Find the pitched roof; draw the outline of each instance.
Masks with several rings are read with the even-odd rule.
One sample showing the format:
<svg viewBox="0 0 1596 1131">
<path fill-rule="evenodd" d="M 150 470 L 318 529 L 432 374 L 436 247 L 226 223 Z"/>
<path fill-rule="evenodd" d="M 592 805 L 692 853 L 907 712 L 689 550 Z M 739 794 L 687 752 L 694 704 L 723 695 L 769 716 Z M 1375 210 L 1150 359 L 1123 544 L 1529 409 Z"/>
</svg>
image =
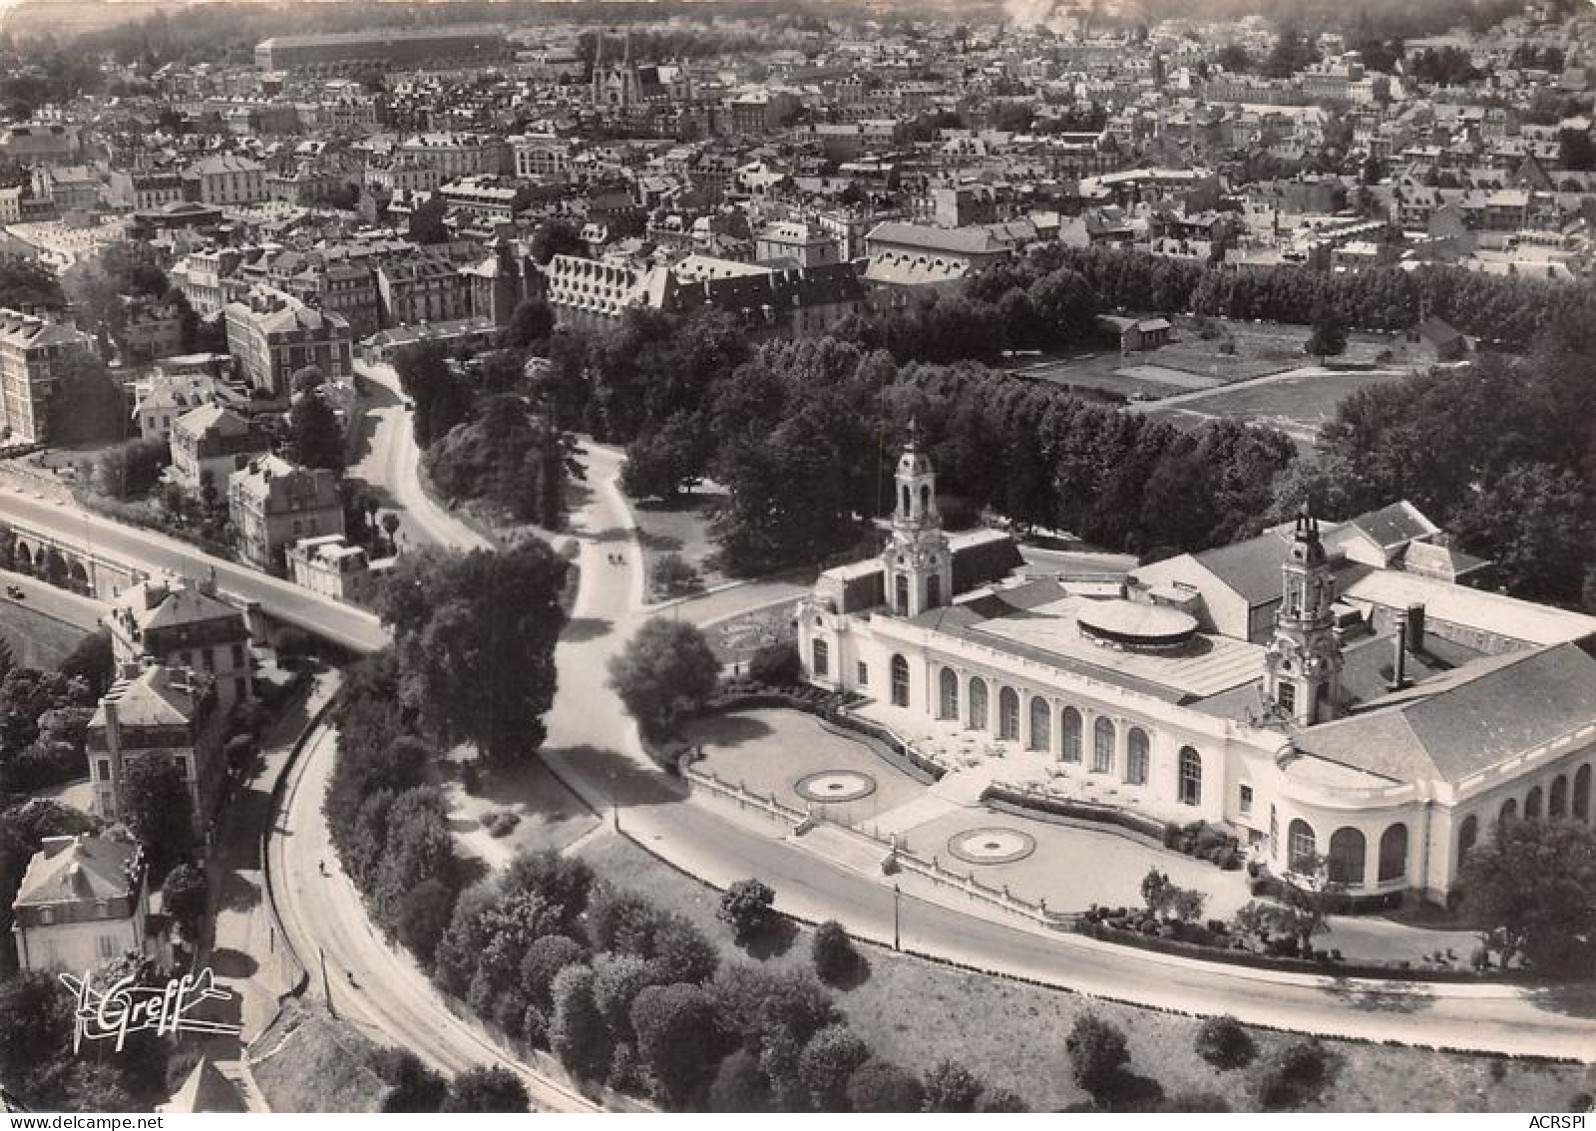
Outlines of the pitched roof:
<svg viewBox="0 0 1596 1131">
<path fill-rule="evenodd" d="M 184 668 L 152 665 L 131 678 L 117 680 L 100 702 L 90 722 L 90 728 L 100 729 L 107 725 L 108 705 L 114 707 L 119 725 L 144 727 L 167 726 L 180 727 L 188 725 L 195 716 L 198 701 L 204 690 L 199 675 Z"/>
<path fill-rule="evenodd" d="M 1447 681 L 1437 693 L 1302 730 L 1295 745 L 1306 754 L 1399 781 L 1434 779 L 1456 782 L 1596 723 L 1596 661 L 1590 641 L 1537 649 L 1486 662 Z"/>
<path fill-rule="evenodd" d="M 208 1057 L 202 1056 L 184 1082 L 165 1104 L 157 1109 L 163 1113 L 245 1113 L 248 1109 L 237 1090 Z"/>
<path fill-rule="evenodd" d="M 46 837 L 30 862 L 12 906 L 101 901 L 124 897 L 132 893 L 129 872 L 138 852 L 134 846 L 111 840 L 87 836 Z"/>
<path fill-rule="evenodd" d="M 886 220 L 870 231 L 866 238 L 869 244 L 893 244 L 922 249 L 929 252 L 940 252 L 956 254 L 999 254 L 1009 250 L 1009 246 L 996 238 L 992 232 L 984 228 L 962 228 L 946 229 Z"/>
</svg>

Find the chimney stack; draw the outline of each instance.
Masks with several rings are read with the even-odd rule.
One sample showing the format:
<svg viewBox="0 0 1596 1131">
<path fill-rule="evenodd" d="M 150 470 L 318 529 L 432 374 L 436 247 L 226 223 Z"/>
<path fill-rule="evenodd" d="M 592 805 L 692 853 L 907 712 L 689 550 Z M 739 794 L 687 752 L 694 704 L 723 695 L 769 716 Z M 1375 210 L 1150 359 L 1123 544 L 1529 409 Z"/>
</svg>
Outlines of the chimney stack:
<svg viewBox="0 0 1596 1131">
<path fill-rule="evenodd" d="M 1400 690 L 1407 686 L 1405 670 L 1409 625 L 1409 616 L 1407 611 L 1397 613 L 1396 631 L 1393 637 L 1393 669 L 1390 690 Z"/>
<path fill-rule="evenodd" d="M 1426 607 L 1422 602 L 1409 605 L 1406 616 L 1408 645 L 1409 650 L 1417 654 L 1422 653 L 1424 649 L 1426 633 Z"/>
</svg>

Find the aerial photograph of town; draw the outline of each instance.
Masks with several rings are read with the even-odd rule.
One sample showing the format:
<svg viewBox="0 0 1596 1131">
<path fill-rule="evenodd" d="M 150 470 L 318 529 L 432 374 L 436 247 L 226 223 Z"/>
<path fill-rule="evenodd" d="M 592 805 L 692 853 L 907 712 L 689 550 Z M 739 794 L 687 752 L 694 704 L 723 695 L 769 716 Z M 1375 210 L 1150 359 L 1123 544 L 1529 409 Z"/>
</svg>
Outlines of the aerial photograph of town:
<svg viewBox="0 0 1596 1131">
<path fill-rule="evenodd" d="M 1516 1127 L 1584 1128 L 1596 1097 L 1596 4 L 1565 0 L 0 0 L 0 1126 L 101 1127 L 67 1117 L 322 1113 L 806 1113 L 1119 1113 L 1140 1125 L 1174 1113 L 1496 1113 Z"/>
</svg>

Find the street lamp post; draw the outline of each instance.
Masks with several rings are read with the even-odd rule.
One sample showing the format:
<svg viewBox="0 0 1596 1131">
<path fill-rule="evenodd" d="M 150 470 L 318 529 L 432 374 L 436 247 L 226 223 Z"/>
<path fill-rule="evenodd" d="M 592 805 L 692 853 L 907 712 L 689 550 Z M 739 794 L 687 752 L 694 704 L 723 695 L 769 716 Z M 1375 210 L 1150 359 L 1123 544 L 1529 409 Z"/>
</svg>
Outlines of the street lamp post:
<svg viewBox="0 0 1596 1131">
<path fill-rule="evenodd" d="M 898 884 L 894 882 L 893 889 L 894 900 L 893 905 L 893 951 L 901 951 L 900 918 L 901 891 Z"/>
</svg>

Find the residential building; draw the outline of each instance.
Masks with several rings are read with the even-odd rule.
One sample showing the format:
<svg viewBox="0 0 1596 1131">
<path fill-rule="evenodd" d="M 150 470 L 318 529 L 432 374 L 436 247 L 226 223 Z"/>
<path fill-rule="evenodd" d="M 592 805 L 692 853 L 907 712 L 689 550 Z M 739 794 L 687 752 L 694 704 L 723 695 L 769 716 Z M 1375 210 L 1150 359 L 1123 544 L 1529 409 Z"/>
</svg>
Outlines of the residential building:
<svg viewBox="0 0 1596 1131">
<path fill-rule="evenodd" d="M 328 470 L 303 468 L 271 454 L 256 458 L 230 478 L 228 492 L 230 515 L 239 552 L 248 563 L 278 575 L 286 572 L 285 548 L 306 537 L 344 533 L 344 512 L 337 477 Z"/>
<path fill-rule="evenodd" d="M 0 309 L 0 428 L 6 441 L 12 443 L 46 442 L 49 437 L 49 403 L 57 380 L 75 356 L 91 352 L 91 338 L 76 328 L 8 309 Z"/>
<path fill-rule="evenodd" d="M 265 167 L 250 158 L 229 154 L 213 154 L 195 162 L 183 172 L 186 198 L 208 205 L 244 205 L 257 203 L 267 199 Z"/>
<path fill-rule="evenodd" d="M 368 604 L 373 596 L 375 576 L 369 556 L 364 548 L 350 544 L 342 533 L 302 539 L 290 545 L 286 551 L 289 577 L 294 583 L 319 594 L 354 604 Z"/>
<path fill-rule="evenodd" d="M 221 798 L 225 772 L 221 745 L 227 717 L 219 708 L 212 679 L 189 669 L 156 664 L 132 669 L 114 682 L 91 717 L 87 732 L 86 752 L 94 796 L 94 813 L 111 822 L 125 818 L 127 771 L 138 761 L 159 760 L 174 765 L 188 789 L 197 833 L 207 832 Z"/>
<path fill-rule="evenodd" d="M 113 659 L 121 665 L 153 663 L 198 671 L 214 681 L 218 704 L 224 711 L 253 698 L 254 682 L 250 651 L 251 634 L 246 611 L 221 599 L 212 584 L 153 578 L 139 583 L 121 592 L 101 621 L 111 635 Z"/>
<path fill-rule="evenodd" d="M 224 309 L 229 349 L 238 367 L 240 376 L 252 387 L 275 397 L 287 397 L 294 372 L 309 366 L 317 366 L 330 380 L 343 380 L 352 374 L 352 336 L 349 324 L 339 315 L 316 309 L 280 290 L 258 286 L 241 301 L 229 302 Z"/>
<path fill-rule="evenodd" d="M 87 835 L 46 837 L 28 863 L 11 908 L 13 917 L 12 934 L 19 967 L 26 971 L 58 971 L 83 976 L 130 952 L 145 952 L 149 904 L 142 850 L 135 844 Z"/>
<path fill-rule="evenodd" d="M 189 410 L 172 421 L 169 440 L 172 461 L 167 471 L 168 478 L 198 499 L 209 482 L 218 499 L 226 498 L 228 482 L 233 473 L 240 470 L 253 458 L 270 450 L 270 438 L 236 410 L 214 403 L 207 403 Z"/>
</svg>

